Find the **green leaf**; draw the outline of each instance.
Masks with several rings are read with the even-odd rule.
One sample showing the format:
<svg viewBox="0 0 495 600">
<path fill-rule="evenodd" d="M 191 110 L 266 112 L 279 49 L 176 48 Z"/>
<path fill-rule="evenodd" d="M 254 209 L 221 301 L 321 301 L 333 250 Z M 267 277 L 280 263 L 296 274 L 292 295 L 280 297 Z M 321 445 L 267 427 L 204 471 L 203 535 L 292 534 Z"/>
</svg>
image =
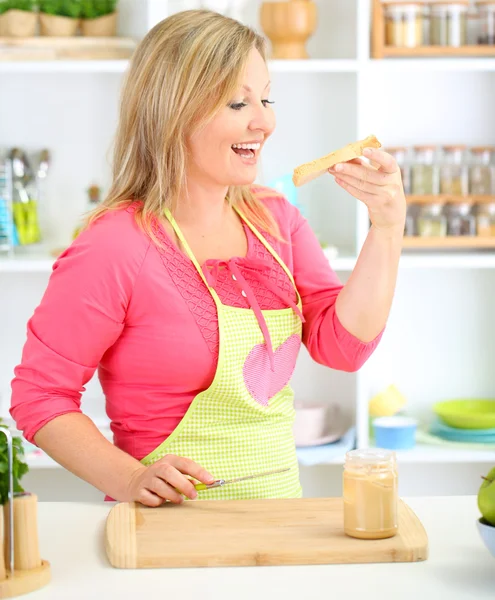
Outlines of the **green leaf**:
<svg viewBox="0 0 495 600">
<path fill-rule="evenodd" d="M 24 453 L 24 448 L 22 438 L 18 436 L 14 436 L 12 445 L 13 453 L 13 470 L 14 492 L 23 492 L 24 490 L 20 483 L 23 476 L 29 471 L 29 466 L 23 461 Z M 8 447 L 6 437 L 0 433 L 0 504 L 4 505 L 8 498 L 9 484 L 8 461 Z M 7 426 L 0 420 L 0 428 L 7 429 Z"/>
<path fill-rule="evenodd" d="M 56 16 L 63 16 L 73 18 L 79 18 L 81 14 L 81 8 L 82 0 L 39 0 L 40 12 Z"/>
<path fill-rule="evenodd" d="M 87 19 L 92 19 L 114 13 L 118 4 L 118 0 L 81 0 L 82 4 L 81 11 L 81 17 Z"/>
</svg>

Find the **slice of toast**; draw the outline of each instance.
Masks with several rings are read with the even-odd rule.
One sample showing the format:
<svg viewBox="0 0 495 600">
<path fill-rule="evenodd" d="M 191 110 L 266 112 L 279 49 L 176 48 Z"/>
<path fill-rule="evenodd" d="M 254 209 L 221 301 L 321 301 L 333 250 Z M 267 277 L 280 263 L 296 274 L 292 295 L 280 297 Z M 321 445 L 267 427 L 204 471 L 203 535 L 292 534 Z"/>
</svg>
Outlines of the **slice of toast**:
<svg viewBox="0 0 495 600">
<path fill-rule="evenodd" d="M 380 148 L 381 144 L 373 134 L 364 139 L 351 143 L 342 148 L 323 157 L 302 165 L 294 169 L 293 176 L 293 181 L 296 186 L 301 186 L 313 180 L 327 172 L 329 168 L 338 163 L 345 162 L 362 156 L 364 148 L 368 147 L 375 148 Z"/>
</svg>

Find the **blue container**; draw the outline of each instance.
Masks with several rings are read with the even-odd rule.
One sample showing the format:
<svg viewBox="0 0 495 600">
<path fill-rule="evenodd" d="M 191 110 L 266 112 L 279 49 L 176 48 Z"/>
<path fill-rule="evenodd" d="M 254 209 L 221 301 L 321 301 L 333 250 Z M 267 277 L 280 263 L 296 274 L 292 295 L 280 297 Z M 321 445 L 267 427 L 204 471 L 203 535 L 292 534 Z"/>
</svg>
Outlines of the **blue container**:
<svg viewBox="0 0 495 600">
<path fill-rule="evenodd" d="M 390 416 L 388 417 L 381 417 L 374 419 L 372 424 L 375 437 L 376 446 L 382 448 L 395 450 L 406 449 L 410 449 L 414 447 L 417 427 L 417 421 L 411 418 L 402 416 Z"/>
<path fill-rule="evenodd" d="M 292 174 L 287 174 L 271 180 L 267 184 L 268 187 L 276 190 L 285 196 L 289 203 L 296 207 L 300 211 L 303 216 L 305 216 L 304 208 L 301 204 L 298 197 L 298 191 L 292 179 Z"/>
</svg>

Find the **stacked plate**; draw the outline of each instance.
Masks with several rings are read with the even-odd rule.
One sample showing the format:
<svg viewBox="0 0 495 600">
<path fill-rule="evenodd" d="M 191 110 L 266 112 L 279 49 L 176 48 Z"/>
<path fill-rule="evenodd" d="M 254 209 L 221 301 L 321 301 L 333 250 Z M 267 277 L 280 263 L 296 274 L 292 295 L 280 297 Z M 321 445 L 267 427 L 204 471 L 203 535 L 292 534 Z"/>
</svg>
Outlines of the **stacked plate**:
<svg viewBox="0 0 495 600">
<path fill-rule="evenodd" d="M 439 402 L 434 405 L 433 410 L 437 417 L 430 429 L 430 433 L 446 440 L 455 442 L 495 444 L 495 399 L 458 399 Z"/>
</svg>

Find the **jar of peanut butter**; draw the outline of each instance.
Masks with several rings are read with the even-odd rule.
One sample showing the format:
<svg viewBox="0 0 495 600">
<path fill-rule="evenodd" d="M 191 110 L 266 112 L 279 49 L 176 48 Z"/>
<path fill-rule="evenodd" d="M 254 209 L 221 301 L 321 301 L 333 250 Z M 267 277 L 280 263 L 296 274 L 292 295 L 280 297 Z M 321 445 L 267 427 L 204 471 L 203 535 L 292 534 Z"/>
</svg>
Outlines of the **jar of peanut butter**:
<svg viewBox="0 0 495 600">
<path fill-rule="evenodd" d="M 352 537 L 363 539 L 380 539 L 392 537 L 398 532 L 398 478 L 395 452 L 382 449 L 360 449 L 350 451 L 346 454 L 343 475 L 344 529 L 346 534 Z"/>
</svg>

